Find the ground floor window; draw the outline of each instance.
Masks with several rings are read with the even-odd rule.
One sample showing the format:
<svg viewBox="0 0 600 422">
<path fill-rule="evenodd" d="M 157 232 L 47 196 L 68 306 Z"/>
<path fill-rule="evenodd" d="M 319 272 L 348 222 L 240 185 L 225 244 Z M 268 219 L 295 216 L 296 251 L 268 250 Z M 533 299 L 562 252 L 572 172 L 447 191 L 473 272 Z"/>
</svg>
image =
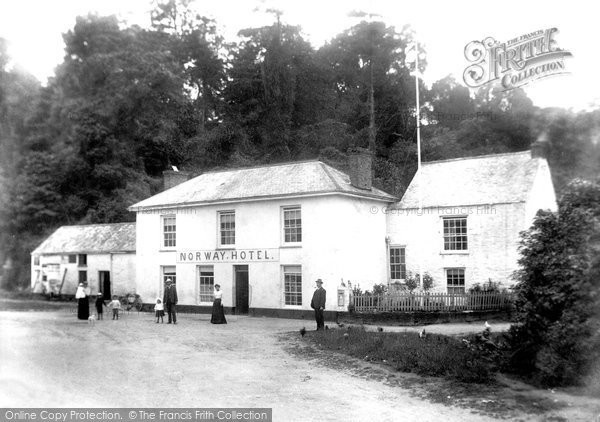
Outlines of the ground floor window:
<svg viewBox="0 0 600 422">
<path fill-rule="evenodd" d="M 465 268 L 446 268 L 447 290 L 449 294 L 465 294 Z"/>
<path fill-rule="evenodd" d="M 167 279 L 171 279 L 171 280 L 175 285 L 176 283 L 176 267 L 174 266 L 163 266 L 161 267 L 162 279 L 162 280 L 163 287 Z"/>
<path fill-rule="evenodd" d="M 405 280 L 406 276 L 406 268 L 405 247 L 390 246 L 390 278 L 393 280 Z"/>
<path fill-rule="evenodd" d="M 199 286 L 199 298 L 200 302 L 211 302 L 214 297 L 213 293 L 214 289 L 214 266 L 197 266 L 197 275 Z"/>
<path fill-rule="evenodd" d="M 87 283 L 87 271 L 79 271 L 79 283 Z"/>
<path fill-rule="evenodd" d="M 284 289 L 285 305 L 302 305 L 302 275 L 300 266 L 283 266 L 284 284 Z"/>
</svg>

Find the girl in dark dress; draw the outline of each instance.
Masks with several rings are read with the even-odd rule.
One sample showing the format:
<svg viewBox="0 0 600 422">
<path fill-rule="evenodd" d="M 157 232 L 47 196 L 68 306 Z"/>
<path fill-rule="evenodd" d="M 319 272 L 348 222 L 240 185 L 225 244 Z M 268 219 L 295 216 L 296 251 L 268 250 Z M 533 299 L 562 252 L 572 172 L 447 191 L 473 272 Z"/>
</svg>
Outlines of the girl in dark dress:
<svg viewBox="0 0 600 422">
<path fill-rule="evenodd" d="M 222 292 L 219 284 L 215 284 L 214 299 L 212 312 L 211 323 L 216 324 L 227 324 L 225 317 L 221 299 L 222 297 Z"/>
<path fill-rule="evenodd" d="M 78 301 L 78 320 L 87 320 L 89 317 L 89 300 L 86 293 L 86 290 L 83 283 L 80 283 L 77 289 L 75 297 Z"/>
</svg>

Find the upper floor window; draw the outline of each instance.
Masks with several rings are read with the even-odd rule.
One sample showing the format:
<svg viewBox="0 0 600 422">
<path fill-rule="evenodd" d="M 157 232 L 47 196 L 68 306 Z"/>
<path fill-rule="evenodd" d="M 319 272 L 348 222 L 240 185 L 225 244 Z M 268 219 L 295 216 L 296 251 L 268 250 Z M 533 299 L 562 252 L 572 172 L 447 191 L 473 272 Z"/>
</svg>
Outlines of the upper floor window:
<svg viewBox="0 0 600 422">
<path fill-rule="evenodd" d="M 448 218 L 443 218 L 443 226 L 444 248 L 445 251 L 463 250 L 468 250 L 467 231 L 467 217 L 450 217 Z"/>
<path fill-rule="evenodd" d="M 163 240 L 163 247 L 171 248 L 176 247 L 176 216 L 162 216 Z"/>
<path fill-rule="evenodd" d="M 40 264 L 40 259 L 39 255 L 34 255 L 34 265 L 39 266 Z"/>
<path fill-rule="evenodd" d="M 235 211 L 224 211 L 219 213 L 219 243 L 221 246 L 228 245 L 235 245 Z"/>
<path fill-rule="evenodd" d="M 71 255 L 68 255 L 68 263 L 76 263 L 77 261 L 77 255 L 73 254 L 69 254 Z"/>
<path fill-rule="evenodd" d="M 79 254 L 78 257 L 78 267 L 87 266 L 87 254 Z"/>
<path fill-rule="evenodd" d="M 446 268 L 447 290 L 449 294 L 465 294 L 465 272 L 464 268 Z"/>
<path fill-rule="evenodd" d="M 301 209 L 298 205 L 297 207 L 291 207 L 283 208 L 284 243 L 298 243 L 302 242 L 302 228 Z"/>
<path fill-rule="evenodd" d="M 393 280 L 402 280 L 406 279 L 406 268 L 405 247 L 396 247 L 392 246 L 390 249 L 390 278 Z"/>
</svg>

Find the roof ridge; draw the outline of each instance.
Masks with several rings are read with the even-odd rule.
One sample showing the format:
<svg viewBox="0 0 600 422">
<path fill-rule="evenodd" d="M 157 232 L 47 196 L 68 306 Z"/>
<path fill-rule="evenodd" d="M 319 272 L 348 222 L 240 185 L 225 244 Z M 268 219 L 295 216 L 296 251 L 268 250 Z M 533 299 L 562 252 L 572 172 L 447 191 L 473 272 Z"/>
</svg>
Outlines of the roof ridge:
<svg viewBox="0 0 600 422">
<path fill-rule="evenodd" d="M 64 225 L 59 227 L 59 228 L 68 227 L 81 227 L 102 226 L 116 226 L 114 225 L 136 224 L 136 222 L 120 222 L 118 223 L 96 223 L 84 224 Z"/>
<path fill-rule="evenodd" d="M 337 190 L 343 191 L 343 189 L 331 174 L 330 169 L 334 169 L 325 163 L 321 162 L 320 161 L 321 166 L 329 179 L 332 181 L 334 185 Z"/>
<path fill-rule="evenodd" d="M 203 172 L 199 173 L 196 177 L 207 174 L 221 173 L 226 172 L 245 170 L 276 167 L 290 165 L 310 163 L 324 163 L 320 160 L 316 159 L 306 159 L 308 160 L 294 161 L 288 161 L 279 163 L 263 164 L 259 164 L 251 166 L 243 167 L 236 167 L 228 168 L 217 170 L 210 170 Z"/>
<path fill-rule="evenodd" d="M 466 157 L 461 157 L 449 159 L 429 161 L 425 162 L 422 162 L 422 165 L 426 165 L 442 163 L 457 161 L 462 161 L 479 159 L 504 156 L 517 155 L 528 153 L 529 155 L 531 152 L 531 150 L 527 150 L 523 151 L 511 152 L 506 153 L 492 154 L 488 154 L 476 156 Z"/>
</svg>

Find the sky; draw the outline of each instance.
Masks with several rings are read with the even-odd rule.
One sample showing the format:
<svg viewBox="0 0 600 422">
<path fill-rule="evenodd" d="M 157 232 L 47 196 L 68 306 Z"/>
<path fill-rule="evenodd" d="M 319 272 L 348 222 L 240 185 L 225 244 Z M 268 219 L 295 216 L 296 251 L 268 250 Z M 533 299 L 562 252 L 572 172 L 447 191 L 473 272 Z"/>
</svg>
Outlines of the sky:
<svg viewBox="0 0 600 422">
<path fill-rule="evenodd" d="M 424 0 L 411 2 L 394 0 L 196 0 L 193 6 L 200 14 L 216 19 L 219 29 L 226 39 L 234 40 L 239 29 L 271 24 L 274 17 L 264 11 L 269 8 L 283 10 L 282 20 L 286 23 L 301 26 L 306 37 L 315 47 L 319 47 L 347 28 L 359 22 L 356 18 L 347 17 L 350 11 L 359 10 L 380 15 L 379 19 L 400 29 L 407 23 L 415 29 L 420 43 L 425 45 L 428 67 L 423 77 L 428 85 L 450 74 L 462 83 L 464 70 L 469 64 L 464 55 L 465 46 L 472 41 L 492 37 L 499 41 L 507 41 L 528 33 L 553 27 L 559 29 L 554 39 L 559 47 L 572 53 L 572 57 L 565 59 L 565 73 L 534 81 L 524 87 L 527 93 L 539 107 L 562 107 L 576 110 L 600 108 L 600 78 L 597 74 L 600 57 L 597 53 L 595 28 L 599 10 L 594 10 L 594 2 L 579 0 L 562 1 L 546 0 L 539 1 L 505 0 L 496 2 L 470 1 L 442 1 Z M 97 13 L 101 15 L 115 14 L 130 24 L 149 26 L 149 11 L 153 8 L 150 0 L 0 0 L 0 36 L 8 40 L 13 65 L 22 67 L 44 83 L 64 57 L 64 46 L 62 35 L 74 26 L 76 16 Z"/>
</svg>

